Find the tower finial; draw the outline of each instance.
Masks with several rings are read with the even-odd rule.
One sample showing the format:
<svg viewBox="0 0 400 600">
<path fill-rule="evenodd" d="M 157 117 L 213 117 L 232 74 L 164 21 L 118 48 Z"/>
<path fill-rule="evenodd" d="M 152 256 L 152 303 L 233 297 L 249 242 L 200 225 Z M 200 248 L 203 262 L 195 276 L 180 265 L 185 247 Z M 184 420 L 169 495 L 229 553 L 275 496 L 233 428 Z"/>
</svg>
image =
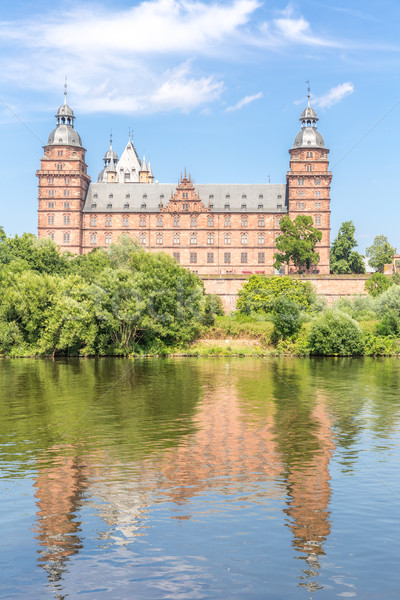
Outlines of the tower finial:
<svg viewBox="0 0 400 600">
<path fill-rule="evenodd" d="M 112 147 L 112 128 L 110 131 L 110 150 Z"/>
<path fill-rule="evenodd" d="M 308 93 L 307 92 L 308 103 L 308 107 L 310 107 L 310 81 L 308 80 L 306 81 L 307 87 L 307 91 Z"/>
<path fill-rule="evenodd" d="M 67 76 L 65 76 L 64 91 L 64 103 L 66 106 L 67 102 Z"/>
</svg>

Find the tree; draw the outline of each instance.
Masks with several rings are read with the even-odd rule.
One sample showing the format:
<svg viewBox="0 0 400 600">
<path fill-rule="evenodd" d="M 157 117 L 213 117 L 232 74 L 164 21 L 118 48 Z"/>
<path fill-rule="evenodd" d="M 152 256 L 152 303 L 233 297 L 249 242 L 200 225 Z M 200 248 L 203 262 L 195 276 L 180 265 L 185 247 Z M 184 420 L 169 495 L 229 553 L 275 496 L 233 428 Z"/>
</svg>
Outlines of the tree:
<svg viewBox="0 0 400 600">
<path fill-rule="evenodd" d="M 366 281 L 365 286 L 366 289 L 370 295 L 375 297 L 380 295 L 390 287 L 391 283 L 389 278 L 382 273 L 376 272 Z"/>
<path fill-rule="evenodd" d="M 293 221 L 287 216 L 282 218 L 280 224 L 281 234 L 277 237 L 276 246 L 279 252 L 274 254 L 274 267 L 279 269 L 282 263 L 290 264 L 294 263 L 297 268 L 299 274 L 302 272 L 302 267 L 310 268 L 311 264 L 317 264 L 319 260 L 319 253 L 315 251 L 316 244 L 322 239 L 322 232 L 313 227 L 313 218 L 305 215 L 298 215 Z"/>
<path fill-rule="evenodd" d="M 295 302 L 302 310 L 309 311 L 315 303 L 316 297 L 311 282 L 298 280 L 285 276 L 266 277 L 265 275 L 252 274 L 239 291 L 236 306 L 239 313 L 244 314 L 258 313 L 263 314 L 272 312 L 276 301 L 282 296 Z"/>
<path fill-rule="evenodd" d="M 389 244 L 387 237 L 383 235 L 380 235 L 375 237 L 372 245 L 366 248 L 366 255 L 369 259 L 369 265 L 376 271 L 382 272 L 384 268 L 384 265 L 392 262 L 396 249 Z"/>
<path fill-rule="evenodd" d="M 348 273 L 365 273 L 365 268 L 363 258 L 364 257 L 352 249 L 358 245 L 355 239 L 355 227 L 352 221 L 347 221 L 342 223 L 337 236 L 333 243 L 331 250 L 331 273 L 345 274 Z"/>
</svg>

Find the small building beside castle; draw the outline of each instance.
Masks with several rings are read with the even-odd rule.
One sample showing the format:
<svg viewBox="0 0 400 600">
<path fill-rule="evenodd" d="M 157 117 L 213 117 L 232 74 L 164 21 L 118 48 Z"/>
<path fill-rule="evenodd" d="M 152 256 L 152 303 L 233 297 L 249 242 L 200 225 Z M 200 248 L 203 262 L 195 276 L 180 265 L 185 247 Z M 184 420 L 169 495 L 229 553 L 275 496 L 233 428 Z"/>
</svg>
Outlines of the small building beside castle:
<svg viewBox="0 0 400 600">
<path fill-rule="evenodd" d="M 37 175 L 39 179 L 38 236 L 51 238 L 64 251 L 80 254 L 99 247 L 106 248 L 122 235 L 129 235 L 150 251 L 162 251 L 172 255 L 181 266 L 189 268 L 201 275 L 262 272 L 274 274 L 273 256 L 276 251 L 275 241 L 280 232 L 280 219 L 286 215 L 293 219 L 300 214 L 312 216 L 315 227 L 322 231 L 322 239 L 316 248 L 320 255 L 319 263 L 310 269 L 310 273 L 329 274 L 330 224 L 330 188 L 332 175 L 329 170 L 328 151 L 317 127 L 318 118 L 309 101 L 300 118 L 301 127 L 289 152 L 290 160 L 285 183 L 214 184 L 210 183 L 195 184 L 190 174 L 184 172 L 178 185 L 155 181 L 150 163 L 140 159 L 131 138 L 119 159 L 111 144 L 104 157 L 104 166 L 94 184 L 89 177 L 85 160 L 86 151 L 74 126 L 75 115 L 66 100 L 56 113 L 56 128 L 50 133 Z"/>
</svg>

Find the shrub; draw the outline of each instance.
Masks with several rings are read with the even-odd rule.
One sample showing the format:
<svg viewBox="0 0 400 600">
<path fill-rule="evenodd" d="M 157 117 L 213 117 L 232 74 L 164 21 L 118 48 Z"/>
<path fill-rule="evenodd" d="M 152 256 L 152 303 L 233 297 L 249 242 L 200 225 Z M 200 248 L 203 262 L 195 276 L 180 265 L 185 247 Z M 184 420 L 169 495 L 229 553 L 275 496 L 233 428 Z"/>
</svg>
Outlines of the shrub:
<svg viewBox="0 0 400 600">
<path fill-rule="evenodd" d="M 393 285 L 382 294 L 377 301 L 377 307 L 379 316 L 384 316 L 393 312 L 398 317 L 400 317 L 400 286 L 396 285 Z"/>
<path fill-rule="evenodd" d="M 371 296 L 377 296 L 381 294 L 390 287 L 391 283 L 390 279 L 382 273 L 376 272 L 366 281 L 365 286 L 366 289 Z"/>
<path fill-rule="evenodd" d="M 273 309 L 273 315 L 274 333 L 276 338 L 284 338 L 292 337 L 297 334 L 301 327 L 301 313 L 299 305 L 288 297 L 281 295 L 274 304 Z"/>
<path fill-rule="evenodd" d="M 398 354 L 399 350 L 395 340 L 393 338 L 384 336 L 377 336 L 370 334 L 366 334 L 365 339 L 365 343 L 364 354 L 368 356 L 378 356 L 391 355 Z"/>
<path fill-rule="evenodd" d="M 398 337 L 400 334 L 400 318 L 393 310 L 385 314 L 381 322 L 376 325 L 375 330 L 376 334 L 382 336 L 389 336 Z"/>
<path fill-rule="evenodd" d="M 334 305 L 335 309 L 350 315 L 354 319 L 358 321 L 372 320 L 377 318 L 377 309 L 376 298 L 369 296 L 357 296 L 353 298 L 340 298 Z"/>
<path fill-rule="evenodd" d="M 204 321 L 204 325 L 213 325 L 215 321 L 215 316 L 223 316 L 225 314 L 221 297 L 215 294 L 207 294 L 205 298 Z"/>
<path fill-rule="evenodd" d="M 236 308 L 240 313 L 248 315 L 252 313 L 265 313 L 272 312 L 275 301 L 282 295 L 284 295 L 295 302 L 304 310 L 309 310 L 314 303 L 316 297 L 311 282 L 298 280 L 285 276 L 266 277 L 265 275 L 252 275 L 243 286 L 239 292 Z"/>
<path fill-rule="evenodd" d="M 328 310 L 311 324 L 309 339 L 310 348 L 312 353 L 318 355 L 357 355 L 362 354 L 364 343 L 362 330 L 356 321 L 346 314 L 335 310 Z"/>
</svg>

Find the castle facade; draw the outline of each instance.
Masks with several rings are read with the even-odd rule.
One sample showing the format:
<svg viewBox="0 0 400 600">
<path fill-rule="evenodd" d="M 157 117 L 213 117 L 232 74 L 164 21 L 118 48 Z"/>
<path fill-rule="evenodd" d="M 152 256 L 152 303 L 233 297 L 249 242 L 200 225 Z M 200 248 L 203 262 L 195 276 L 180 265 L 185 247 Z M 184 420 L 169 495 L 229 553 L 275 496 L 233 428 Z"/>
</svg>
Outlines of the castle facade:
<svg viewBox="0 0 400 600">
<path fill-rule="evenodd" d="M 88 177 L 82 140 L 74 127 L 74 113 L 67 104 L 66 99 L 56 114 L 56 128 L 50 133 L 37 175 L 39 179 L 38 237 L 50 237 L 64 251 L 81 254 L 100 247 L 105 248 L 124 234 L 130 235 L 149 251 L 163 251 L 173 256 L 177 262 L 201 275 L 215 274 L 264 272 L 269 275 L 276 271 L 273 267 L 276 237 L 280 234 L 280 219 L 286 215 L 293 219 L 300 214 L 312 216 L 315 227 L 322 231 L 322 239 L 317 248 L 320 255 L 319 263 L 310 269 L 311 273 L 329 274 L 330 224 L 330 188 L 332 175 L 329 170 L 328 153 L 324 140 L 317 128 L 318 116 L 309 103 L 300 116 L 301 127 L 290 150 L 290 161 L 285 184 L 262 183 L 236 184 L 194 184 L 190 175 L 185 172 L 178 185 L 155 181 L 150 163 L 140 160 L 131 139 L 119 159 L 111 144 L 104 157 L 104 166 L 95 183 Z"/>
</svg>

